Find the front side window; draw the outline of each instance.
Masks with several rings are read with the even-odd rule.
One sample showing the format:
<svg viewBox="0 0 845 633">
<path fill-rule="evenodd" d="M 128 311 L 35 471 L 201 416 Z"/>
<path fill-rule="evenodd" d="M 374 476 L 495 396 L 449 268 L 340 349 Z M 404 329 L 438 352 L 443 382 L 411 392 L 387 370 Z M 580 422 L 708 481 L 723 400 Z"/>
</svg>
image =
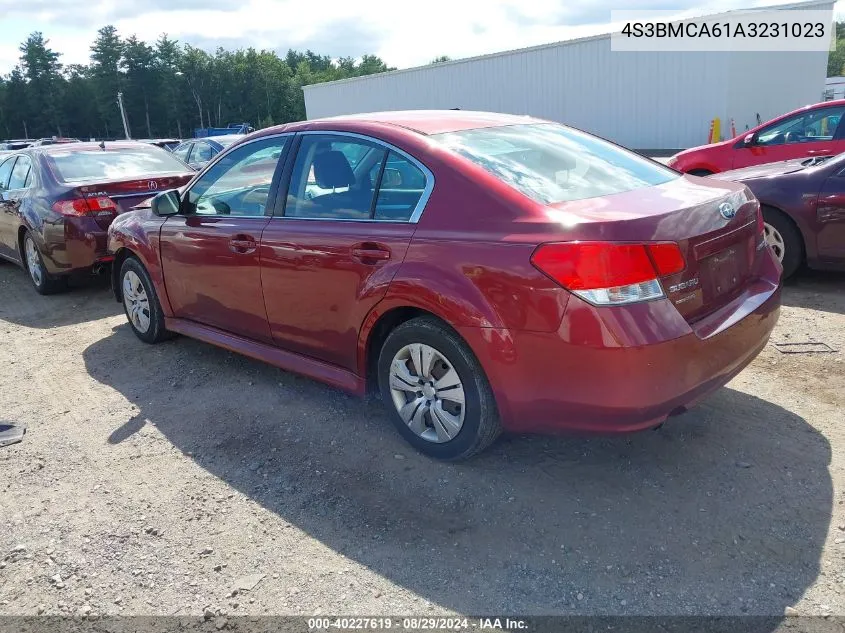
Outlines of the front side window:
<svg viewBox="0 0 845 633">
<path fill-rule="evenodd" d="M 363 139 L 326 134 L 322 135 L 307 135 L 303 137 L 293 169 L 284 216 L 314 219 L 326 219 L 367 220 L 372 218 L 375 186 L 373 174 L 379 172 L 388 151 L 381 145 Z"/>
<path fill-rule="evenodd" d="M 755 144 L 765 146 L 799 143 L 831 141 L 834 137 L 842 116 L 845 112 L 845 107 L 834 107 L 811 111 L 788 117 L 765 128 L 758 132 Z"/>
<path fill-rule="evenodd" d="M 273 178 L 288 141 L 288 137 L 271 137 L 252 142 L 237 148 L 222 158 L 207 171 L 188 192 L 186 202 L 188 213 L 203 215 L 264 216 Z"/>
<path fill-rule="evenodd" d="M 432 136 L 450 149 L 480 166 L 501 180 L 543 205 L 609 195 L 662 184 L 680 177 L 677 173 L 627 150 L 582 132 L 556 124 L 527 124 L 484 128 L 437 134 Z"/>
<path fill-rule="evenodd" d="M 30 157 L 24 156 L 19 156 L 12 171 L 8 187 L 9 190 L 22 189 L 26 187 L 30 179 L 31 165 Z"/>
</svg>

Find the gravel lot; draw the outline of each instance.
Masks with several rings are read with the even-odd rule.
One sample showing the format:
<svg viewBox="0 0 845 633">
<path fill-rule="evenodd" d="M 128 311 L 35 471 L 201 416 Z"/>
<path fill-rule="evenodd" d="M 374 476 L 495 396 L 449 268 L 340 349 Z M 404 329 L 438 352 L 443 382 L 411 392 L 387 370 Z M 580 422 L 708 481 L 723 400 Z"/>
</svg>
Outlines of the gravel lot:
<svg viewBox="0 0 845 633">
<path fill-rule="evenodd" d="M 507 437 L 472 462 L 444 465 L 414 454 L 393 431 L 379 402 L 358 400 L 311 381 L 183 337 L 155 347 L 138 342 L 102 280 L 56 297 L 38 297 L 19 268 L 2 264 L 0 276 L 0 418 L 29 427 L 23 443 L 0 449 L 0 614 L 361 614 L 506 613 L 529 614 L 782 614 L 788 606 L 808 614 L 845 614 L 845 275 L 806 274 L 785 289 L 785 306 L 772 342 L 824 341 L 838 353 L 782 354 L 771 343 L 753 365 L 704 404 L 657 430 L 620 438 Z"/>
</svg>

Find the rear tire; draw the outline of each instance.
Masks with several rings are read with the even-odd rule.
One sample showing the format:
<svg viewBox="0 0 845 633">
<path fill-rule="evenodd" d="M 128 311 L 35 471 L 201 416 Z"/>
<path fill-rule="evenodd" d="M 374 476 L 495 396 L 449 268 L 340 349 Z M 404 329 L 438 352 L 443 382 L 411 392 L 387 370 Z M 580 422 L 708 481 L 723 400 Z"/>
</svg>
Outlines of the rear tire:
<svg viewBox="0 0 845 633">
<path fill-rule="evenodd" d="M 56 294 L 67 289 L 67 277 L 50 275 L 45 267 L 42 256 L 33 235 L 27 229 L 22 243 L 23 247 L 22 252 L 24 267 L 36 291 L 42 295 Z"/>
<path fill-rule="evenodd" d="M 804 261 L 804 247 L 802 238 L 797 228 L 791 220 L 779 210 L 769 207 L 763 207 L 762 211 L 764 219 L 764 233 L 767 242 L 783 267 L 783 280 L 787 279 L 793 276 Z"/>
<path fill-rule="evenodd" d="M 401 324 L 389 334 L 381 349 L 378 362 L 379 387 L 384 402 L 398 431 L 412 446 L 425 455 L 442 460 L 462 460 L 479 453 L 492 444 L 501 432 L 500 420 L 494 397 L 485 373 L 469 347 L 455 332 L 433 317 L 418 317 Z"/>
<path fill-rule="evenodd" d="M 173 333 L 165 329 L 163 312 L 152 282 L 147 271 L 140 261 L 134 257 L 130 256 L 125 259 L 121 266 L 119 277 L 122 301 L 129 324 L 136 336 L 145 343 L 157 343 L 173 337 Z"/>
</svg>

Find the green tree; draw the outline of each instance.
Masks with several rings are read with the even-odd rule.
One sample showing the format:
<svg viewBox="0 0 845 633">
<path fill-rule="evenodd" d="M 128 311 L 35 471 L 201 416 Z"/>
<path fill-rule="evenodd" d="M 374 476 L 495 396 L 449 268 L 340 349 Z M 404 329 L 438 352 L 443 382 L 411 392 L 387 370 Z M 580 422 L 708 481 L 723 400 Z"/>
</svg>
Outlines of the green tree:
<svg viewBox="0 0 845 633">
<path fill-rule="evenodd" d="M 91 76 L 96 95 L 96 101 L 106 136 L 119 135 L 122 128 L 122 124 L 117 102 L 117 94 L 122 91 L 124 78 L 121 72 L 121 63 L 124 47 L 115 27 L 110 24 L 98 30 L 97 38 L 91 48 Z"/>
<path fill-rule="evenodd" d="M 130 121 L 139 119 L 142 113 L 146 128 L 146 136 L 149 138 L 153 136 L 150 114 L 150 95 L 155 95 L 157 75 L 156 77 L 155 57 L 153 49 L 144 42 L 139 40 L 133 35 L 125 41 L 121 66 L 125 73 L 125 100 Z"/>
<path fill-rule="evenodd" d="M 20 65 L 27 84 L 24 101 L 30 113 L 32 131 L 39 136 L 62 135 L 60 102 L 63 87 L 60 74 L 61 66 L 58 53 L 48 48 L 48 42 L 41 32 L 34 32 L 18 47 L 21 52 Z"/>
</svg>

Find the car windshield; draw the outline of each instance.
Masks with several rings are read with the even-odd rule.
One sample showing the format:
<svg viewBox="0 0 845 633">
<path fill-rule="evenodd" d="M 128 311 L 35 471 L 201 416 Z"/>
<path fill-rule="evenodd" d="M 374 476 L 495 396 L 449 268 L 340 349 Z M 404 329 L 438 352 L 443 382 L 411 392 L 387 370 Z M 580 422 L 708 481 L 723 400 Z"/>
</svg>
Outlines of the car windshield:
<svg viewBox="0 0 845 633">
<path fill-rule="evenodd" d="M 661 184 L 680 177 L 678 173 L 622 148 L 585 133 L 556 124 L 527 124 L 484 128 L 438 134 L 433 136 L 451 149 L 482 167 L 497 177 L 538 202 L 549 204 L 603 196 Z"/>
<path fill-rule="evenodd" d="M 105 149 L 96 148 L 86 149 L 71 149 L 51 152 L 46 157 L 54 173 L 59 180 L 66 183 L 74 183 L 87 181 L 137 178 L 167 173 L 182 173 L 186 171 L 186 166 L 168 152 L 153 146 L 138 145 L 138 147 Z"/>
</svg>

